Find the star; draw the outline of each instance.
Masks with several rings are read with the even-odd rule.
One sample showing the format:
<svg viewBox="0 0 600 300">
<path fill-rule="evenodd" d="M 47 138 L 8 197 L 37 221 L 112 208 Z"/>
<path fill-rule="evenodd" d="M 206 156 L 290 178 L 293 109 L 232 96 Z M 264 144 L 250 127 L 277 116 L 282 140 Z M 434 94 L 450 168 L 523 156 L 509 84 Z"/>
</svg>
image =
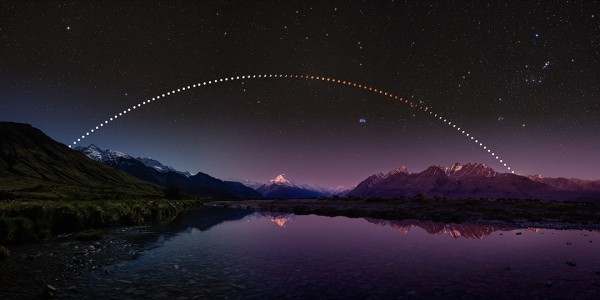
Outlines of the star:
<svg viewBox="0 0 600 300">
<path fill-rule="evenodd" d="M 550 63 L 550 61 L 546 61 L 543 66 L 542 69 L 547 69 L 549 67 Z"/>
</svg>

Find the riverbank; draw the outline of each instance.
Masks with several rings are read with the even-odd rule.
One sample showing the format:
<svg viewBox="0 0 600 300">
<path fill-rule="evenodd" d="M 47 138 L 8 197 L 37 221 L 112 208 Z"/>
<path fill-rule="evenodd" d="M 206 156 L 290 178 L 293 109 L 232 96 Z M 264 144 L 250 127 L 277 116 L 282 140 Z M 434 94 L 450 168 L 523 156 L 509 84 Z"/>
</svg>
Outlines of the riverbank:
<svg viewBox="0 0 600 300">
<path fill-rule="evenodd" d="M 449 223 L 466 223 L 512 227 L 529 228 L 600 230 L 600 203 L 552 202 L 529 200 L 462 199 L 456 200 L 419 197 L 417 198 L 391 199 L 383 199 L 371 198 L 367 199 L 347 198 L 312 199 L 224 201 L 209 202 L 206 205 L 240 208 L 265 211 L 293 213 L 299 215 L 305 215 L 312 214 L 326 216 L 366 217 L 390 220 L 403 220 L 410 219 Z"/>
<path fill-rule="evenodd" d="M 117 200 L 71 201 L 34 200 L 30 201 L 17 201 L 0 203 L 0 244 L 6 245 L 7 254 L 1 256 L 0 273 L 1 290 L 0 299 L 33 299 L 50 297 L 59 292 L 79 293 L 78 287 L 68 286 L 69 279 L 82 273 L 109 265 L 115 261 L 134 259 L 145 245 L 156 238 L 154 233 L 147 231 L 147 227 L 140 225 L 149 225 L 170 222 L 183 210 L 202 205 L 203 201 L 199 200 Z"/>
<path fill-rule="evenodd" d="M 133 225 L 154 224 L 169 221 L 176 217 L 178 213 L 188 208 L 201 205 L 202 200 L 87 200 L 83 201 L 45 200 L 23 200 L 19 201 L 5 202 L 0 203 L 0 245 L 24 243 L 29 242 L 42 241 L 63 233 L 68 233 L 88 229 L 95 229 L 118 225 L 122 226 Z M 83 235 L 82 238 L 94 239 L 94 232 L 88 232 L 87 236 Z"/>
<path fill-rule="evenodd" d="M 105 272 L 109 272 L 107 267 L 121 261 L 135 259 L 148 243 L 156 240 L 156 234 L 148 230 L 148 226 L 134 226 L 132 227 L 122 227 L 103 230 L 103 237 L 98 240 L 82 240 L 77 237 L 78 233 L 63 234 L 42 243 L 31 243 L 9 246 L 13 254 L 0 263 L 0 280 L 1 284 L 0 299 L 42 299 L 68 295 L 76 296 L 85 291 L 80 287 L 71 284 L 71 280 L 84 273 L 97 269 L 101 269 Z"/>
</svg>

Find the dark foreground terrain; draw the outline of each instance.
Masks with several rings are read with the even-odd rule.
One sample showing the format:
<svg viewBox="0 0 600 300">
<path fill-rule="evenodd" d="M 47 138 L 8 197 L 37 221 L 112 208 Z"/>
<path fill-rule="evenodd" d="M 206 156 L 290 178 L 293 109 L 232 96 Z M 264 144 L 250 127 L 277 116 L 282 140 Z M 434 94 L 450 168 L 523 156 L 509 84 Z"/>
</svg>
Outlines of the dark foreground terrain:
<svg viewBox="0 0 600 300">
<path fill-rule="evenodd" d="M 169 221 L 176 217 L 178 213 L 187 208 L 200 205 L 201 200 L 88 200 L 84 201 L 50 200 L 19 200 L 8 202 L 0 202 L 0 244 L 10 244 L 41 241 L 60 234 L 73 232 L 81 230 L 113 226 L 153 224 Z"/>
<path fill-rule="evenodd" d="M 64 280 L 111 263 L 116 260 L 133 259 L 149 237 L 143 226 L 171 222 L 182 210 L 202 204 L 201 200 L 98 200 L 76 201 L 54 200 L 20 200 L 0 203 L 0 299 L 30 299 L 51 297 L 56 293 L 55 286 L 61 286 L 64 290 Z M 115 228 L 115 226 L 133 225 L 138 227 Z"/>
<path fill-rule="evenodd" d="M 130 225 L 153 224 L 170 221 L 187 208 L 201 205 L 201 201 L 138 201 L 82 201 L 78 202 L 42 201 L 5 203 L 0 206 L 0 230 L 3 244 L 12 252 L 0 262 L 0 299 L 33 299 L 51 297 L 76 297 L 87 294 L 85 285 L 73 285 L 73 279 L 89 271 L 112 273 L 110 266 L 139 257 L 138 253 L 160 237 L 157 232 L 144 226 L 124 227 L 109 227 L 113 225 Z M 248 212 L 232 219 L 237 219 L 256 210 L 309 215 L 360 217 L 387 220 L 402 220 L 411 219 L 458 224 L 462 223 L 479 224 L 512 229 L 523 228 L 582 229 L 587 230 L 600 229 L 600 204 L 594 203 L 549 202 L 514 200 L 448 200 L 437 198 L 418 197 L 401 199 L 363 199 L 351 198 L 275 200 L 215 201 L 204 205 L 246 209 L 233 211 Z M 203 230 L 221 221 L 219 216 L 208 215 L 193 221 L 193 227 Z"/>
</svg>

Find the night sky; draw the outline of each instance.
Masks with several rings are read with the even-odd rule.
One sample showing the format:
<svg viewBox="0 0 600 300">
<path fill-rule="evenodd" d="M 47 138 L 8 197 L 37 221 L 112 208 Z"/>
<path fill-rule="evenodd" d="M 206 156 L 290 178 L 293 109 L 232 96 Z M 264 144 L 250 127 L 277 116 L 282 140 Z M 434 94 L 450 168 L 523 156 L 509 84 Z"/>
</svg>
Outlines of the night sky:
<svg viewBox="0 0 600 300">
<path fill-rule="evenodd" d="M 513 3 L 450 1 L 368 1 L 362 2 L 324 1 L 132 2 L 1 2 L 0 7 L 0 120 L 30 123 L 61 143 L 70 144 L 101 122 L 133 105 L 184 86 L 220 78 L 256 74 L 283 74 L 326 76 L 379 88 L 429 108 L 482 141 L 519 174 L 600 179 L 600 1 L 521 1 Z M 341 84 L 294 78 L 240 79 L 187 90 L 147 104 L 97 130 L 81 142 L 157 159 L 180 170 L 201 171 L 222 179 L 244 179 L 263 182 L 282 172 L 295 181 L 330 186 L 353 186 L 369 175 L 405 165 L 412 171 L 420 171 L 431 165 L 448 165 L 455 162 L 482 162 L 503 173 L 508 170 L 485 150 L 452 127 L 423 111 L 382 95 Z"/>
</svg>

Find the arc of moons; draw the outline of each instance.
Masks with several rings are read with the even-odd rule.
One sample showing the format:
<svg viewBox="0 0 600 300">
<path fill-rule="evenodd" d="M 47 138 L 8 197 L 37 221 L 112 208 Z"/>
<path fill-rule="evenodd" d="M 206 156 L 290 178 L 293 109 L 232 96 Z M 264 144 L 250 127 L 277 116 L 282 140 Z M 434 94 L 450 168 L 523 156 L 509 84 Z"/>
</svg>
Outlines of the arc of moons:
<svg viewBox="0 0 600 300">
<path fill-rule="evenodd" d="M 299 75 L 295 74 L 291 75 L 279 74 L 257 74 L 253 75 L 245 75 L 230 77 L 225 77 L 213 80 L 205 81 L 190 85 L 184 86 L 175 90 L 167 91 L 167 92 L 145 100 L 122 111 L 107 119 L 88 131 L 78 138 L 69 146 L 70 148 L 83 140 L 101 128 L 120 117 L 124 116 L 131 111 L 158 100 L 180 92 L 203 86 L 244 79 L 287 78 L 292 78 L 308 80 L 314 80 L 343 85 L 372 92 L 391 99 L 400 101 L 414 109 L 419 110 L 441 121 L 473 142 L 489 154 L 503 166 L 513 173 L 510 166 L 493 151 L 479 140 L 465 130 L 438 114 L 433 112 L 431 107 L 425 106 L 417 102 L 411 101 L 389 92 L 364 84 L 329 77 L 314 75 Z"/>
</svg>

